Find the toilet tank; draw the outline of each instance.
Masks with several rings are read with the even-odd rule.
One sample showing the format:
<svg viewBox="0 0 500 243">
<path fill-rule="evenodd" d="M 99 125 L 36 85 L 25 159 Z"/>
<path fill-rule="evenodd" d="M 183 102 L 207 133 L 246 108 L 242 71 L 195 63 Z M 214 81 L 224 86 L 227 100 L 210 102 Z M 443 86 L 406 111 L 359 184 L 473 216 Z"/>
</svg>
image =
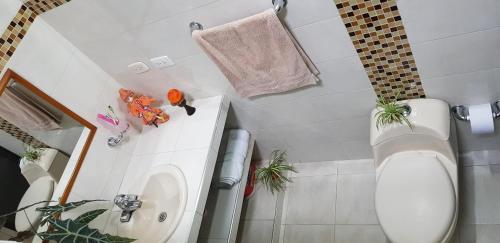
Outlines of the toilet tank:
<svg viewBox="0 0 500 243">
<path fill-rule="evenodd" d="M 435 151 L 441 153 L 451 159 L 455 157 L 454 154 L 455 147 L 454 143 L 454 127 L 451 120 L 449 106 L 446 102 L 435 99 L 414 99 L 401 102 L 408 104 L 411 108 L 411 113 L 407 117 L 414 129 L 410 129 L 407 125 L 399 124 L 392 124 L 377 128 L 375 115 L 378 109 L 374 109 L 371 114 L 370 135 L 370 142 L 373 148 L 375 158 L 376 162 L 381 162 L 388 156 L 397 152 L 408 151 Z"/>
</svg>

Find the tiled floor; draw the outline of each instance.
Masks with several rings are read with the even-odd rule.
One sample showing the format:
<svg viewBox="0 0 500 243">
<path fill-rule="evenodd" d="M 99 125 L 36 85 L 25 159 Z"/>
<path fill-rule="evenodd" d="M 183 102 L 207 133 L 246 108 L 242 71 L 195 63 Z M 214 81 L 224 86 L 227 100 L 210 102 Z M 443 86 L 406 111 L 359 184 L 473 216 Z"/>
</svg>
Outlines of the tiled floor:
<svg viewBox="0 0 500 243">
<path fill-rule="evenodd" d="M 292 177 L 294 182 L 289 185 L 284 197 L 283 205 L 277 202 L 277 196 L 272 196 L 262 188 L 247 202 L 247 208 L 240 226 L 239 242 L 266 243 L 329 243 L 384 243 L 388 242 L 377 220 L 374 204 L 375 174 L 373 160 L 351 160 L 344 161 L 304 163 L 294 164 L 299 172 Z M 451 243 L 495 243 L 500 242 L 500 164 L 477 163 L 468 160 L 462 168 L 460 178 L 461 182 L 460 193 L 462 207 L 460 217 L 455 236 Z M 275 231 L 279 228 L 279 238 Z M 275 222 L 282 222 L 277 226 Z"/>
</svg>

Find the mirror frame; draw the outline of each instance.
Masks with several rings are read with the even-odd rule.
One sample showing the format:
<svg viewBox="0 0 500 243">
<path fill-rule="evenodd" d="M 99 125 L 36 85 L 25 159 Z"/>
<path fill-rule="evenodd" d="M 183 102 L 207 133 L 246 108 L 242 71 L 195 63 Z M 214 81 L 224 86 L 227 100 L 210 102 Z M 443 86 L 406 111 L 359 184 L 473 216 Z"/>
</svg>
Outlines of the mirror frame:
<svg viewBox="0 0 500 243">
<path fill-rule="evenodd" d="M 97 130 L 97 127 L 74 112 L 38 88 L 11 69 L 7 69 L 4 74 L 0 81 L 0 96 L 1 96 L 11 80 L 13 80 L 20 84 L 47 102 L 63 112 L 81 124 L 81 125 L 90 130 L 89 134 L 81 151 L 79 156 L 75 167 L 63 193 L 59 200 L 61 204 L 62 203 L 66 203 L 82 166 L 87 153 L 89 149 L 94 137 Z"/>
</svg>

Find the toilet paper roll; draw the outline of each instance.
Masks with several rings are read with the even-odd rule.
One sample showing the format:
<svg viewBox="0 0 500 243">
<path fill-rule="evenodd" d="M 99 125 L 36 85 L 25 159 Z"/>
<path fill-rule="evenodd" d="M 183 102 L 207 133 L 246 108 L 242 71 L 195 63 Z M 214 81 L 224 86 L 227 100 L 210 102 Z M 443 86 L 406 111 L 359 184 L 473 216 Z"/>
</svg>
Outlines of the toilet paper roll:
<svg viewBox="0 0 500 243">
<path fill-rule="evenodd" d="M 494 119 L 492 113 L 492 109 L 490 104 L 483 104 L 479 105 L 474 105 L 469 107 L 469 114 L 472 134 L 477 134 L 479 135 L 484 134 L 490 134 L 494 132 Z"/>
</svg>

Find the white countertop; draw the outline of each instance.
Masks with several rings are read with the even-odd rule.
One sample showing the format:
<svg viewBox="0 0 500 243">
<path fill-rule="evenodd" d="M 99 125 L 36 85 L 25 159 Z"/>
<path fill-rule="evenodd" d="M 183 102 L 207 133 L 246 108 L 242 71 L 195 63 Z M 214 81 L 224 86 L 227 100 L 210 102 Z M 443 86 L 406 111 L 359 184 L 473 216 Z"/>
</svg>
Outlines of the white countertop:
<svg viewBox="0 0 500 243">
<path fill-rule="evenodd" d="M 141 175 L 147 171 L 151 166 L 162 164 L 169 164 L 174 165 L 181 169 L 186 178 L 188 190 L 188 196 L 186 208 L 182 219 L 178 227 L 167 243 L 177 243 L 196 242 L 201 223 L 202 217 L 209 191 L 218 151 L 229 107 L 229 101 L 222 96 L 209 98 L 196 100 L 192 104 L 197 110 L 193 116 L 187 116 L 184 108 L 174 107 L 165 107 L 166 112 L 170 115 L 170 120 L 158 128 L 149 126 L 144 128 L 143 132 L 141 133 L 125 176 L 120 188 L 119 193 L 127 192 L 131 185 L 139 182 Z M 110 221 L 119 218 L 119 210 L 116 206 L 111 214 Z"/>
</svg>

